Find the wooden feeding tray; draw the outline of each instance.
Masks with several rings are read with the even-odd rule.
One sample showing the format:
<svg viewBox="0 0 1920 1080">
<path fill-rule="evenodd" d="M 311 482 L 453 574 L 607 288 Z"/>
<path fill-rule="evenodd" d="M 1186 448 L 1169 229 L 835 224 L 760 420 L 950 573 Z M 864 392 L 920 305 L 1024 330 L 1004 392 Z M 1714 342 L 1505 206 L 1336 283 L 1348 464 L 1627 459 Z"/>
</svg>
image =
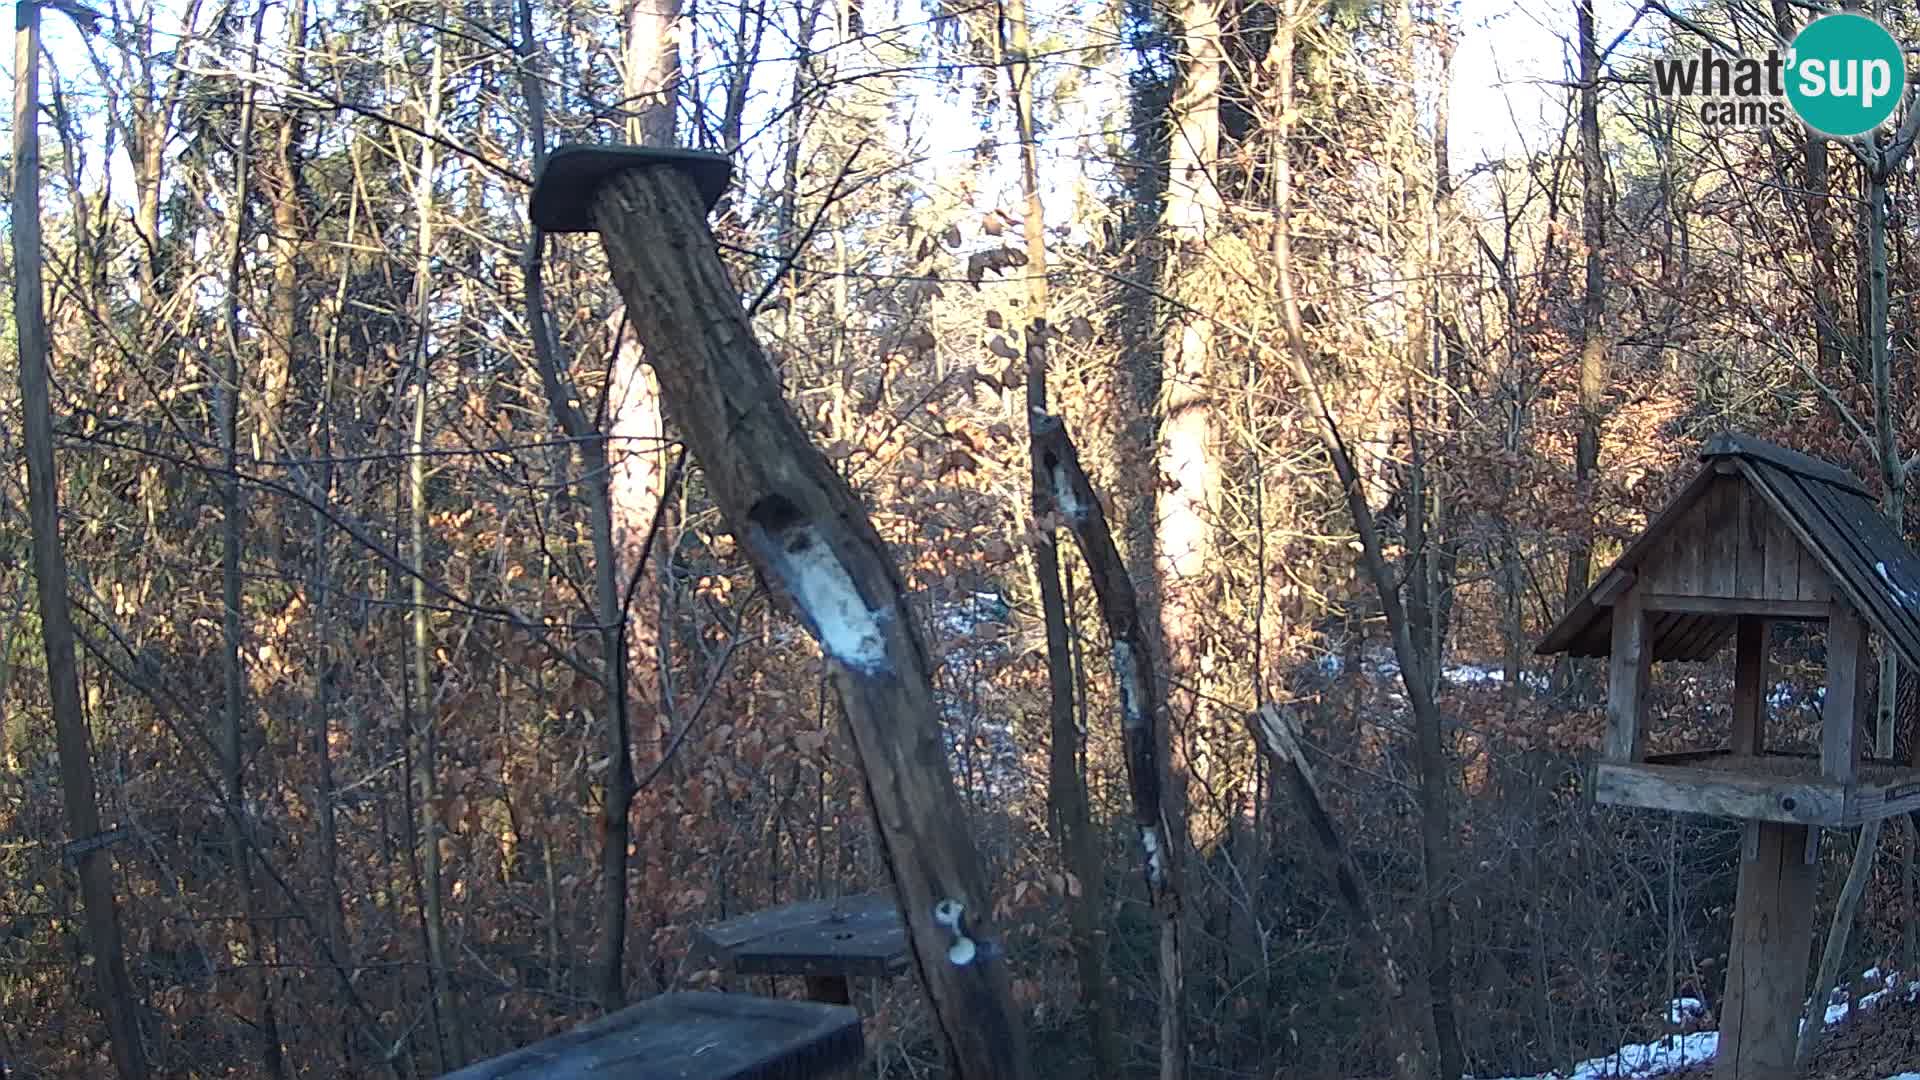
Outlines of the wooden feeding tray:
<svg viewBox="0 0 1920 1080">
<path fill-rule="evenodd" d="M 1608 804 L 1830 827 L 1850 827 L 1920 809 L 1920 769 L 1880 760 L 1860 759 L 1856 781 L 1850 784 L 1823 777 L 1819 756 L 1777 753 L 1743 755 L 1725 749 L 1650 756 L 1641 763 L 1601 762 L 1595 766 L 1595 798 Z"/>
<path fill-rule="evenodd" d="M 695 931 L 696 943 L 725 970 L 740 975 L 797 975 L 807 977 L 810 997 L 845 1004 L 848 977 L 892 977 L 906 972 L 910 959 L 907 931 L 892 895 L 868 894 L 829 900 L 800 902 L 747 915 Z"/>
<path fill-rule="evenodd" d="M 840 1006 L 721 993 L 668 993 L 509 1054 L 447 1074 L 441 1080 L 801 1080 L 829 1076 L 858 1065 L 865 1053 L 861 1023 L 857 1012 Z"/>
</svg>

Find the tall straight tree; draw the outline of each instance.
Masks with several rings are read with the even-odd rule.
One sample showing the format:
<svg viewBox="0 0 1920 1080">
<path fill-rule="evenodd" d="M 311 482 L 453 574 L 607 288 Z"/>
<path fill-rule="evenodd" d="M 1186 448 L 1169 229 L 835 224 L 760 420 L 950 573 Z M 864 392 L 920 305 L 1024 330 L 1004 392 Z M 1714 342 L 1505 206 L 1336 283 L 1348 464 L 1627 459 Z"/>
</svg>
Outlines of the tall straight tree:
<svg viewBox="0 0 1920 1080">
<path fill-rule="evenodd" d="M 1161 293 L 1169 298 L 1161 341 L 1162 386 L 1155 474 L 1151 478 L 1157 564 L 1153 569 L 1159 595 L 1158 616 L 1169 676 L 1170 701 L 1184 702 L 1154 722 L 1172 725 L 1177 712 L 1190 718 L 1185 731 L 1170 730 L 1169 743 L 1189 774 L 1195 758 L 1204 755 L 1210 724 L 1204 695 L 1194 692 L 1201 682 L 1201 629 L 1206 604 L 1200 588 L 1215 550 L 1213 533 L 1219 476 L 1210 385 L 1214 360 L 1214 326 L 1204 314 L 1206 299 L 1198 285 L 1223 202 L 1217 176 L 1221 131 L 1221 88 L 1224 58 L 1219 0 L 1180 0 L 1179 72 L 1169 109 L 1169 177 L 1161 224 L 1163 244 Z M 1184 1002 L 1163 1000 L 1162 1080 L 1178 1080 L 1186 1069 Z M 1174 806 L 1165 839 L 1172 862 L 1179 863 L 1191 830 L 1189 799 L 1176 779 Z M 1162 989 L 1181 983 L 1176 973 L 1163 972 Z"/>
<path fill-rule="evenodd" d="M 81 703 L 65 552 L 59 530 L 58 493 L 54 459 L 48 335 L 44 307 L 40 218 L 39 71 L 41 4 L 36 0 L 18 0 L 16 12 L 12 231 L 15 281 L 14 298 L 32 553 L 69 842 L 90 841 L 102 834 L 89 731 Z M 126 967 L 114 878 L 113 856 L 104 844 L 95 844 L 76 857 L 86 937 L 115 1068 L 121 1080 L 145 1080 L 148 1070 L 138 1019 L 140 1007 Z"/>
<path fill-rule="evenodd" d="M 422 848 L 422 909 L 437 1032 L 445 1069 L 459 1068 L 466 1059 L 462 1012 L 452 983 L 444 899 L 438 766 L 439 720 L 432 670 L 434 659 L 432 616 L 424 573 L 429 564 L 427 545 L 428 494 L 426 461 L 428 404 L 431 388 L 429 365 L 430 353 L 435 199 L 434 186 L 439 164 L 434 139 L 441 121 L 447 43 L 436 38 L 421 113 L 418 166 L 414 181 L 417 245 L 414 282 L 415 339 L 413 343 L 414 388 L 409 463 L 410 540 L 418 574 L 412 576 L 412 694 L 420 728 L 414 758 L 415 776 L 411 778 L 419 797 L 419 829 Z"/>
<path fill-rule="evenodd" d="M 256 908 L 252 846 L 246 833 L 245 796 L 247 714 L 242 653 L 246 634 L 241 561 L 247 534 L 240 479 L 239 416 L 243 391 L 242 288 L 245 271 L 245 247 L 252 164 L 251 146 L 257 118 L 256 89 L 250 80 L 242 96 L 234 159 L 234 187 L 227 242 L 227 272 L 224 319 L 225 365 L 216 382 L 216 406 L 224 471 L 220 481 L 222 555 L 224 724 L 222 750 L 230 859 L 241 898 L 243 942 L 233 947 L 254 968 L 253 991 L 259 998 L 258 1028 L 263 1059 L 271 1076 L 280 1077 L 285 1072 L 272 983 L 268 976 Z M 257 72 L 266 4 L 255 7 L 248 56 L 249 75 Z"/>
<path fill-rule="evenodd" d="M 1579 130 L 1582 230 L 1585 259 L 1579 323 L 1580 358 L 1578 395 L 1580 422 L 1574 461 L 1576 494 L 1580 507 L 1592 507 L 1607 375 L 1607 343 L 1604 326 L 1605 302 L 1605 169 L 1601 150 L 1598 101 L 1599 95 L 1600 57 L 1593 0 L 1575 0 L 1579 59 Z M 1587 590 L 1591 573 L 1594 521 L 1580 522 L 1569 554 L 1564 592 L 1570 604 Z"/>
</svg>

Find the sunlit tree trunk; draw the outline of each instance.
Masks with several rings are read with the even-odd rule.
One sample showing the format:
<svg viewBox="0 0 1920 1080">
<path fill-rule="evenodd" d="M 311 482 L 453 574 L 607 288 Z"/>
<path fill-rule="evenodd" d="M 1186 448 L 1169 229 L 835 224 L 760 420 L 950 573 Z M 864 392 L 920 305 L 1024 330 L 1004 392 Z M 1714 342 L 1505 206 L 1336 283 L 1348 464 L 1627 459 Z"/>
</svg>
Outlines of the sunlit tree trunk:
<svg viewBox="0 0 1920 1080">
<path fill-rule="evenodd" d="M 1184 0 L 1179 7 L 1180 69 L 1170 107 L 1169 179 L 1160 231 L 1164 243 L 1161 292 L 1173 302 L 1166 305 L 1161 351 L 1162 379 L 1155 475 L 1151 477 L 1160 637 L 1166 652 L 1170 706 L 1165 717 L 1177 772 L 1205 781 L 1216 756 L 1211 752 L 1211 712 L 1198 690 L 1206 684 L 1203 632 L 1207 603 L 1203 588 L 1213 555 L 1219 469 L 1215 446 L 1212 392 L 1214 324 L 1203 313 L 1208 300 L 1201 286 L 1211 231 L 1217 226 L 1222 200 L 1217 174 L 1221 127 L 1220 98 L 1224 56 L 1218 0 Z M 1195 814 L 1193 792 L 1175 775 L 1166 840 L 1176 863 L 1196 833 L 1211 832 L 1211 819 Z M 1185 1075 L 1187 1054 L 1184 1001 L 1162 1001 L 1161 1080 L 1177 1080 Z M 1179 984 L 1173 973 L 1163 973 L 1163 987 Z"/>
<path fill-rule="evenodd" d="M 11 227 L 13 248 L 14 304 L 29 523 L 48 688 L 70 842 L 92 839 L 102 832 L 90 737 L 80 697 L 66 557 L 60 534 L 47 330 L 42 282 L 39 122 L 40 3 L 24 0 L 16 6 Z M 148 1068 L 139 1025 L 140 1004 L 126 968 L 112 853 L 102 844 L 76 858 L 86 936 L 100 1008 L 109 1033 L 111 1057 L 120 1080 L 145 1080 Z"/>
<path fill-rule="evenodd" d="M 424 916 L 431 974 L 447 1069 L 458 1068 L 466 1059 L 463 1018 L 453 985 L 445 913 L 438 768 L 439 710 L 434 691 L 432 621 L 425 575 L 430 569 L 427 529 L 430 508 L 426 467 L 428 402 L 431 390 L 432 321 L 436 146 L 431 138 L 421 137 L 414 189 L 418 248 L 414 284 L 414 307 L 417 337 L 414 346 L 414 386 L 409 465 L 411 551 L 417 572 L 412 578 L 412 690 L 419 726 L 412 782 L 417 790 L 423 872 Z M 421 127 L 429 134 L 437 133 L 441 117 L 446 45 L 435 44 Z"/>
</svg>

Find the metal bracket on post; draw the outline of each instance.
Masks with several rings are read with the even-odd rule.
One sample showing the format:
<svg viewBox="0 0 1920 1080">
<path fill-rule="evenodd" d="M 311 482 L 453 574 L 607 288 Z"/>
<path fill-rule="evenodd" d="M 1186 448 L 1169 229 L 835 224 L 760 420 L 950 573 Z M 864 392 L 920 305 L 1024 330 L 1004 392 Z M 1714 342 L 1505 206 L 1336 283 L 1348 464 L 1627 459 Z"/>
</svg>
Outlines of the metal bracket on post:
<svg viewBox="0 0 1920 1080">
<path fill-rule="evenodd" d="M 730 183 L 733 164 L 723 155 L 700 151 L 628 146 L 596 146 L 572 144 L 556 148 L 548 157 L 534 183 L 529 205 L 529 217 L 533 225 L 547 233 L 572 233 L 597 231 L 591 215 L 595 197 L 603 181 L 625 170 L 665 166 L 679 170 L 692 182 L 705 204 L 704 209 L 710 212 Z"/>
</svg>

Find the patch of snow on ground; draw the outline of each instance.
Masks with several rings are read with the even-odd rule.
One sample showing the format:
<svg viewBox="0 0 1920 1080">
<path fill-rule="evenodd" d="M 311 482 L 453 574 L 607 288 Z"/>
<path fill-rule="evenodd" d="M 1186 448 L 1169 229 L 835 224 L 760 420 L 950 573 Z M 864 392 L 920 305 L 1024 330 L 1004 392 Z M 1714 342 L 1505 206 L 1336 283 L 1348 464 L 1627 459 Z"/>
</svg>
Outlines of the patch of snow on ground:
<svg viewBox="0 0 1920 1080">
<path fill-rule="evenodd" d="M 1669 1013 L 1669 1023 L 1680 1024 L 1688 1020 L 1704 1016 L 1706 1009 L 1705 1003 L 1697 998 L 1684 997 L 1674 999 L 1670 1002 Z"/>
<path fill-rule="evenodd" d="M 1670 1036 L 1650 1043 L 1621 1046 L 1615 1053 L 1582 1061 L 1569 1073 L 1555 1071 L 1536 1076 L 1507 1078 L 1516 1080 L 1648 1080 L 1714 1058 L 1718 1047 L 1718 1032 L 1699 1032 L 1691 1034 Z M 1882 975 L 1877 967 L 1863 974 L 1863 979 L 1882 982 L 1885 988 L 1862 996 L 1859 1005 L 1862 1010 L 1871 1009 L 1903 983 L 1897 974 Z M 1670 1002 L 1669 1019 L 1674 1023 L 1705 1014 L 1705 1004 L 1694 998 L 1677 998 Z M 1824 1017 L 1829 1026 L 1845 1018 L 1850 1008 L 1844 1000 L 1829 1006 Z M 1920 980 L 1904 983 L 1906 1001 L 1920 1000 Z M 1887 1080 L 1920 1080 L 1920 1072 L 1908 1072 Z M 1837 987 L 1832 996 L 1839 997 L 1845 992 Z"/>
<path fill-rule="evenodd" d="M 1456 665 L 1443 668 L 1443 676 L 1449 682 L 1465 685 L 1473 685 L 1491 683 L 1504 683 L 1505 675 L 1504 670 L 1478 665 Z"/>
</svg>

